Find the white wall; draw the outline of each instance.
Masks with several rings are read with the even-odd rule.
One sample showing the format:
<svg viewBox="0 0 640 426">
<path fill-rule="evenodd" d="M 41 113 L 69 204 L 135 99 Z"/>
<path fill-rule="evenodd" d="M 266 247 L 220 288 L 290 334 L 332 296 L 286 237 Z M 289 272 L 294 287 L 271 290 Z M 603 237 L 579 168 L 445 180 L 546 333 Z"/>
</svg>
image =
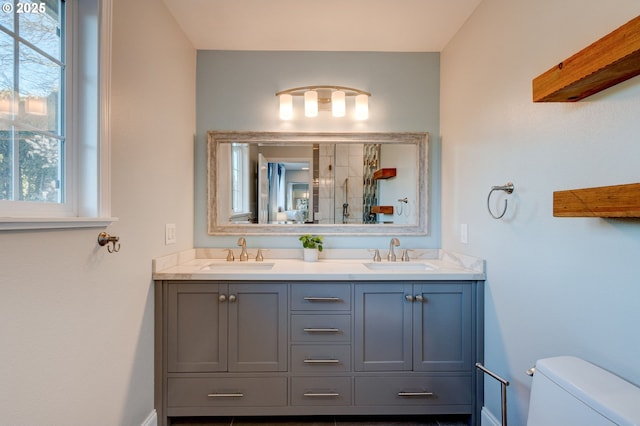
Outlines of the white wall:
<svg viewBox="0 0 640 426">
<path fill-rule="evenodd" d="M 151 278 L 151 258 L 193 246 L 193 135 L 195 127 L 195 52 L 161 2 L 152 0 L 137 1 L 115 0 L 113 9 L 112 142 L 112 214 L 121 220 L 106 230 L 121 238 L 121 253 L 109 254 L 95 242 L 101 229 L 30 232 L 2 232 L 0 236 L 0 423 L 13 426 L 50 425 L 140 425 L 153 410 L 153 290 Z M 178 245 L 164 246 L 164 223 L 177 223 Z"/>
<path fill-rule="evenodd" d="M 381 215 L 382 219 L 392 221 L 397 224 L 418 223 L 418 210 L 415 198 L 411 197 L 412 191 L 417 191 L 418 173 L 417 174 L 419 160 L 413 147 L 405 146 L 397 146 L 391 147 L 382 145 L 380 159 L 381 159 L 380 168 L 397 168 L 397 175 L 392 179 L 382 179 L 377 181 L 379 196 L 379 204 L 385 206 L 394 206 L 394 213 L 389 215 Z M 398 199 L 408 198 L 408 203 L 400 203 Z"/>
<path fill-rule="evenodd" d="M 441 120 L 443 156 L 443 248 L 487 258 L 485 364 L 512 382 L 509 388 L 509 424 L 525 425 L 531 380 L 524 373 L 538 358 L 564 354 L 576 355 L 600 365 L 640 385 L 638 326 L 640 322 L 640 283 L 637 266 L 640 249 L 640 221 L 552 217 L 552 192 L 558 190 L 639 182 L 640 79 L 636 78 L 575 104 L 532 103 L 532 79 L 639 14 L 640 4 L 635 0 L 594 1 L 570 0 L 484 0 L 461 30 L 443 51 L 441 59 Z M 486 197 L 492 185 L 500 185 L 511 180 L 516 187 L 504 220 L 492 220 L 486 209 Z M 491 381 L 486 384 L 486 406 L 500 419 L 499 387 Z M 469 245 L 459 243 L 459 224 L 469 224 Z"/>
</svg>

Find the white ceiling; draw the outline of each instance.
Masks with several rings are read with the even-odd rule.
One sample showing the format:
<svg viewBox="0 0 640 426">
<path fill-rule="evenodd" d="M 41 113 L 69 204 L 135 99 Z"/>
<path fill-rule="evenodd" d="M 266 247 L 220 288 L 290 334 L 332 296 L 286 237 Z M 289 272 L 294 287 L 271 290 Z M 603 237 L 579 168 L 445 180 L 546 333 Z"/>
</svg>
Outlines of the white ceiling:
<svg viewBox="0 0 640 426">
<path fill-rule="evenodd" d="M 471 14 L 481 0 L 163 0 L 196 49 L 209 50 L 295 50 L 318 51 L 366 51 L 437 52 L 442 50 Z"/>
</svg>

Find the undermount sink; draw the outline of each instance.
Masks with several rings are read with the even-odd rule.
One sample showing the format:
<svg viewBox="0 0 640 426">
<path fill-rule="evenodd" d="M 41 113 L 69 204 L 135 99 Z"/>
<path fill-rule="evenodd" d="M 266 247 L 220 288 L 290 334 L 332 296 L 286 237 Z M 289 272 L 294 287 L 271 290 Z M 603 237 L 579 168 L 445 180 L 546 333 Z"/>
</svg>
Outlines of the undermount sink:
<svg viewBox="0 0 640 426">
<path fill-rule="evenodd" d="M 268 270 L 273 269 L 274 263 L 266 262 L 217 262 L 215 263 L 211 263 L 202 267 L 201 270 L 212 270 L 210 271 L 223 270 L 245 271 L 254 270 Z"/>
<path fill-rule="evenodd" d="M 428 263 L 418 262 L 373 262 L 363 264 L 368 268 L 372 270 L 431 270 L 435 268 Z"/>
</svg>

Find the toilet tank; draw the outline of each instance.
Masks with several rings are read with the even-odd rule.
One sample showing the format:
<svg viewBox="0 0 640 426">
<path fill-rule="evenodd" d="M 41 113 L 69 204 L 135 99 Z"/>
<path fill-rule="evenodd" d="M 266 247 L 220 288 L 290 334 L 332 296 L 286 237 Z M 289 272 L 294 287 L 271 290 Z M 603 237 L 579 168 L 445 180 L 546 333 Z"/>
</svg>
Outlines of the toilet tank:
<svg viewBox="0 0 640 426">
<path fill-rule="evenodd" d="M 603 369 L 576 357 L 564 356 L 537 360 L 532 386 L 527 426 L 640 426 L 640 388 Z"/>
</svg>

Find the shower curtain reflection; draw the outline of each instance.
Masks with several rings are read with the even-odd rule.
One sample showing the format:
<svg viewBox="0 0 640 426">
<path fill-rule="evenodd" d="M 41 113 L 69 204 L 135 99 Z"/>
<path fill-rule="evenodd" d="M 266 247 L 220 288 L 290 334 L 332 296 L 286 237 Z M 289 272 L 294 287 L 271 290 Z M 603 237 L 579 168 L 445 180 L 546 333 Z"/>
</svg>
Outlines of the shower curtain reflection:
<svg viewBox="0 0 640 426">
<path fill-rule="evenodd" d="M 284 212 L 286 209 L 286 181 L 285 177 L 286 171 L 286 166 L 282 163 L 273 163 L 269 162 L 267 168 L 269 188 L 268 191 L 269 195 L 268 206 L 269 204 L 268 218 L 268 222 L 273 223 L 278 221 L 277 214 L 279 212 Z"/>
</svg>

